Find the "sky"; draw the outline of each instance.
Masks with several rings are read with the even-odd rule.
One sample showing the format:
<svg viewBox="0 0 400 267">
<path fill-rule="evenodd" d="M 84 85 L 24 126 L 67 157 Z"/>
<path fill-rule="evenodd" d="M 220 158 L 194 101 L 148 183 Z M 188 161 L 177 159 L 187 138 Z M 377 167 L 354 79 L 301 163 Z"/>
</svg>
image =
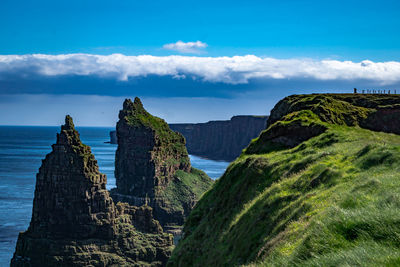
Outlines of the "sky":
<svg viewBox="0 0 400 267">
<path fill-rule="evenodd" d="M 281 98 L 291 94 L 327 92 L 352 92 L 353 88 L 370 89 L 400 90 L 400 1 L 340 1 L 289 0 L 275 1 L 137 1 L 129 0 L 109 1 L 103 0 L 93 1 L 1 0 L 0 8 L 0 125 L 56 125 L 61 124 L 66 113 L 73 115 L 77 126 L 114 126 L 124 99 L 140 96 L 147 110 L 169 122 L 201 122 L 212 120 L 228 119 L 235 115 L 266 115 Z"/>
</svg>

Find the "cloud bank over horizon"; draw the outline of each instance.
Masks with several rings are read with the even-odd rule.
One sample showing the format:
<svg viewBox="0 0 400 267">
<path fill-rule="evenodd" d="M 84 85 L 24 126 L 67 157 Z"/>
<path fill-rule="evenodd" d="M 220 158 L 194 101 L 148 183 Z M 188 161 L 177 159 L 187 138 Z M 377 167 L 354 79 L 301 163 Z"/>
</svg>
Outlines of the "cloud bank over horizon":
<svg viewBox="0 0 400 267">
<path fill-rule="evenodd" d="M 118 110 L 124 98 L 138 96 L 143 98 L 151 111 L 170 122 L 202 122 L 215 119 L 229 119 L 232 115 L 250 114 L 268 114 L 278 100 L 290 94 L 346 92 L 351 93 L 354 86 L 360 89 L 373 88 L 398 89 L 400 93 L 400 62 L 395 61 L 383 62 L 374 62 L 367 60 L 359 62 L 331 60 L 299 59 L 280 59 L 250 55 L 229 57 L 169 56 L 127 56 L 120 54 L 105 55 L 85 54 L 65 54 L 57 55 L 34 54 L 30 55 L 0 55 L 0 124 L 29 125 L 55 125 L 67 113 L 76 114 L 81 125 L 114 125 Z"/>
<path fill-rule="evenodd" d="M 268 57 L 260 57 L 252 55 L 227 57 L 206 57 L 173 55 L 169 56 L 153 56 L 149 55 L 129 56 L 119 54 L 105 55 L 83 54 L 64 54 L 58 55 L 32 54 L 30 55 L 0 55 L 0 81 L 18 76 L 23 79 L 32 76 L 55 77 L 71 75 L 82 76 L 96 76 L 102 78 L 110 78 L 122 82 L 127 81 L 132 78 L 152 76 L 169 76 L 177 80 L 191 79 L 209 83 L 221 83 L 230 85 L 247 84 L 253 79 L 283 80 L 338 81 L 366 80 L 376 85 L 384 86 L 400 83 L 400 61 L 376 62 L 366 60 L 359 62 L 333 60 L 327 59 L 323 60 L 305 59 L 279 59 Z"/>
</svg>

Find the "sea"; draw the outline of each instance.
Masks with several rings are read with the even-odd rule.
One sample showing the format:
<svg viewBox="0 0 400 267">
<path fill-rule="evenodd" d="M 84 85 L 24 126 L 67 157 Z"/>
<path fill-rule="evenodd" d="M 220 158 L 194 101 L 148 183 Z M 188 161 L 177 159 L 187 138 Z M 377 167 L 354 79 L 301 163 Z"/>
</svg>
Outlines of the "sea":
<svg viewBox="0 0 400 267">
<path fill-rule="evenodd" d="M 51 145 L 56 142 L 56 133 L 60 131 L 60 127 L 13 126 L 0 126 L 0 266 L 9 266 L 14 251 L 18 233 L 26 230 L 29 224 L 31 217 L 35 183 L 35 178 L 42 161 L 51 150 Z M 110 189 L 116 186 L 114 174 L 114 162 L 117 145 L 108 143 L 109 139 L 109 132 L 115 128 L 110 127 L 76 127 L 81 137 L 82 142 L 92 148 L 92 152 L 97 160 L 101 172 L 107 174 L 107 188 Z M 218 161 L 201 158 L 190 154 L 191 163 L 193 167 L 203 170 L 213 179 L 217 179 L 223 174 L 229 163 L 224 161 Z"/>
</svg>

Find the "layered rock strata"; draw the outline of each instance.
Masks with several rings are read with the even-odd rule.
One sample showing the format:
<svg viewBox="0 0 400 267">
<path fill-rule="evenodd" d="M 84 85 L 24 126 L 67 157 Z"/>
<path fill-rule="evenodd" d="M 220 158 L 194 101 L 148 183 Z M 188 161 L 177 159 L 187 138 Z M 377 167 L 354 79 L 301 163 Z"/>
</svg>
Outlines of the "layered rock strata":
<svg viewBox="0 0 400 267">
<path fill-rule="evenodd" d="M 130 266 L 141 266 L 146 265 L 161 266 L 165 264 L 172 249 L 172 236 L 164 233 L 158 221 L 153 219 L 151 206 L 136 207 L 123 203 L 114 204 L 106 188 L 107 177 L 99 172 L 98 165 L 90 148 L 82 143 L 78 133 L 75 129 L 71 117 L 67 116 L 51 152 L 44 159 L 37 175 L 31 222 L 27 231 L 20 233 L 14 255 L 11 261 L 11 266 L 109 266 L 113 265 Z"/>
<path fill-rule="evenodd" d="M 201 194 L 211 186 L 211 179 L 203 172 L 192 168 L 185 145 L 185 138 L 179 133 L 172 131 L 164 120 L 153 116 L 145 110 L 139 98 L 135 98 L 134 102 L 128 99 L 124 101 L 123 108 L 119 114 L 119 119 L 117 126 L 118 148 L 116 152 L 115 173 L 117 188 L 111 192 L 114 200 L 125 201 L 135 205 L 141 205 L 147 202 L 154 210 L 154 216 L 163 226 L 172 225 L 182 225 L 184 220 L 199 198 Z"/>
<path fill-rule="evenodd" d="M 212 121 L 204 123 L 184 123 L 168 124 L 171 129 L 180 133 L 186 138 L 187 153 L 211 159 L 231 161 L 237 157 L 253 138 L 256 138 L 265 127 L 268 116 L 253 116 L 241 115 L 239 116 L 233 116 L 230 120 Z M 110 143 L 117 144 L 117 136 L 116 131 L 110 131 Z"/>
<path fill-rule="evenodd" d="M 169 124 L 170 128 L 183 134 L 187 141 L 187 148 L 189 153 L 195 155 L 217 160 L 222 160 L 231 161 L 240 155 L 242 151 L 249 143 L 252 139 L 257 137 L 263 129 L 265 129 L 268 116 L 233 116 L 230 120 L 222 121 L 210 121 L 206 123 L 186 124 Z"/>
</svg>

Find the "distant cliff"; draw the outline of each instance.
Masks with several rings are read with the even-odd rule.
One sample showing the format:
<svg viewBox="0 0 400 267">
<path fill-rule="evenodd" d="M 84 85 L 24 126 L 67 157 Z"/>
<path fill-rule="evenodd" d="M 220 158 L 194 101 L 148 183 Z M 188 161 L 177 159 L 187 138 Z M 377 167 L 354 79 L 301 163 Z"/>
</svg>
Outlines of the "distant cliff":
<svg viewBox="0 0 400 267">
<path fill-rule="evenodd" d="M 235 116 L 226 121 L 210 121 L 206 123 L 187 123 L 169 124 L 170 128 L 175 131 L 180 132 L 186 139 L 187 150 L 191 154 L 217 160 L 232 160 L 239 156 L 241 152 L 249 143 L 252 139 L 257 137 L 263 129 L 265 129 L 268 116 Z M 117 143 L 116 131 L 112 131 L 110 134 L 110 139 L 111 143 Z"/>
<path fill-rule="evenodd" d="M 249 143 L 253 138 L 257 137 L 266 126 L 267 116 L 234 116 L 228 121 L 211 121 L 206 123 L 188 124 L 170 124 L 170 128 L 183 134 L 186 139 L 188 152 L 193 155 L 197 155 L 212 159 L 221 160 L 232 160 L 239 156 L 241 152 Z"/>
</svg>

